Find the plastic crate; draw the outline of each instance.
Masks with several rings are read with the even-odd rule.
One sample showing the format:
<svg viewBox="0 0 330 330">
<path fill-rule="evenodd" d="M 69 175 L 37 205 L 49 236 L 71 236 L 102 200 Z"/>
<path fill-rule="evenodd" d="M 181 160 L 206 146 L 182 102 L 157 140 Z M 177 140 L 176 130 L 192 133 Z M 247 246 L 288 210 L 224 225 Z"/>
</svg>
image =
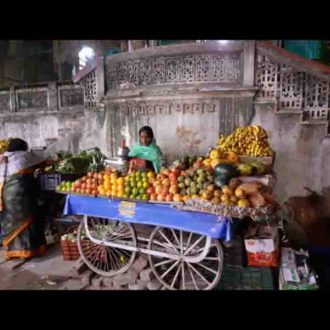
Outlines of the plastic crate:
<svg viewBox="0 0 330 330">
<path fill-rule="evenodd" d="M 86 174 L 66 174 L 56 173 L 52 173 L 50 174 L 39 174 L 38 177 L 38 181 L 41 189 L 47 191 L 55 191 L 57 186 L 62 182 L 65 181 L 74 181 L 85 175 Z"/>
</svg>

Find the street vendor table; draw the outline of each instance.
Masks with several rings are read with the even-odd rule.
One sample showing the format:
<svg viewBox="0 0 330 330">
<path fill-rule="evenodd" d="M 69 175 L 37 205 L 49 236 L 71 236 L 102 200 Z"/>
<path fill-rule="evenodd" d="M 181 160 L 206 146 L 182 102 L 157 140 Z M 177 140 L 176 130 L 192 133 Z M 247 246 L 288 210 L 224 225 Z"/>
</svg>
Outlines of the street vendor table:
<svg viewBox="0 0 330 330">
<path fill-rule="evenodd" d="M 232 236 L 231 219 L 205 213 L 178 210 L 169 205 L 144 202 L 133 202 L 74 195 L 67 195 L 64 210 L 64 215 L 84 215 L 84 221 L 79 225 L 77 242 L 81 257 L 90 269 L 103 276 L 113 276 L 127 271 L 134 261 L 137 251 L 148 255 L 151 268 L 160 282 L 169 289 L 181 289 L 209 290 L 216 286 L 221 276 L 223 264 L 223 252 L 219 239 L 230 241 Z M 133 224 L 156 226 L 149 237 L 138 237 Z"/>
</svg>

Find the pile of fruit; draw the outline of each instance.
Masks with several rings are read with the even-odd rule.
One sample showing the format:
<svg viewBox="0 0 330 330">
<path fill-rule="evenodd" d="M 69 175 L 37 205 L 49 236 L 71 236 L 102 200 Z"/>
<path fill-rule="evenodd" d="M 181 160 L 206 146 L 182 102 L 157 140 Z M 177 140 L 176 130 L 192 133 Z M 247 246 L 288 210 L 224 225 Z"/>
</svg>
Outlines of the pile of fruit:
<svg viewBox="0 0 330 330">
<path fill-rule="evenodd" d="M 150 186 L 149 179 L 155 176 L 153 172 L 141 172 L 137 171 L 129 174 L 128 176 L 120 176 L 116 173 L 108 174 L 103 175 L 103 181 L 98 189 L 99 194 L 108 197 L 127 198 L 141 200 L 149 200 L 149 196 L 148 189 Z"/>
<path fill-rule="evenodd" d="M 93 171 L 73 183 L 64 181 L 58 188 L 59 191 L 98 196 L 110 197 L 159 202 L 171 202 L 206 201 L 215 205 L 237 206 L 241 208 L 256 208 L 274 205 L 275 201 L 272 196 L 270 188 L 261 184 L 262 178 L 245 178 L 256 175 L 263 176 L 270 171 L 268 167 L 258 160 L 242 163 L 238 155 L 269 156 L 273 153 L 267 142 L 267 133 L 260 126 L 251 126 L 235 130 L 233 134 L 220 140 L 220 146 L 210 151 L 208 159 L 200 156 L 185 157 L 180 160 L 175 161 L 169 169 L 163 168 L 159 174 L 151 172 L 134 172 L 124 176 L 117 171 L 108 169 L 97 172 Z"/>
<path fill-rule="evenodd" d="M 225 152 L 233 152 L 237 155 L 259 157 L 272 157 L 274 153 L 268 143 L 268 136 L 266 131 L 262 127 L 258 126 L 248 126 L 246 127 L 241 127 L 234 130 L 234 132 L 227 136 L 221 136 L 219 140 L 219 148 Z"/>
<path fill-rule="evenodd" d="M 63 181 L 56 187 L 56 191 L 63 192 L 61 193 L 66 193 L 73 192 L 73 184 L 75 183 L 68 181 Z"/>
<path fill-rule="evenodd" d="M 0 154 L 2 154 L 6 152 L 8 147 L 9 141 L 10 140 L 3 139 L 1 140 L 0 141 Z"/>
</svg>

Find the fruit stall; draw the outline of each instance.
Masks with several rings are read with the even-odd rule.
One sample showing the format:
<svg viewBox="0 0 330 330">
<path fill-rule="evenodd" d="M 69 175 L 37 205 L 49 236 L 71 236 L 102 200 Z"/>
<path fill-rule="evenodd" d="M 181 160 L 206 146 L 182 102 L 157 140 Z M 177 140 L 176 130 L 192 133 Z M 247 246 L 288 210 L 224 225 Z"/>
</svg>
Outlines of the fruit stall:
<svg viewBox="0 0 330 330">
<path fill-rule="evenodd" d="M 236 223 L 243 226 L 247 265 L 255 267 L 271 267 L 279 269 L 280 288 L 315 288 L 316 284 L 309 286 L 310 274 L 306 261 L 308 256 L 291 251 L 295 257 L 289 262 L 281 259 L 281 238 L 279 234 L 280 208 L 273 195 L 276 179 L 274 169 L 275 153 L 269 145 L 267 132 L 260 126 L 237 127 L 230 135 L 220 137 L 216 145 L 210 148 L 207 155 L 188 155 L 169 164 L 158 173 L 149 170 L 141 171 L 130 171 L 121 158 L 119 162 L 107 160 L 97 148 L 83 151 L 76 155 L 65 153 L 56 154 L 48 167 L 44 167 L 36 172 L 42 189 L 52 195 L 48 201 L 51 206 L 55 191 L 59 202 L 53 208 L 64 213 L 59 221 L 77 225 L 70 233 L 60 236 L 64 260 L 73 260 L 80 257 L 92 271 L 102 276 L 112 276 L 126 272 L 133 264 L 138 253 L 147 254 L 152 272 L 164 287 L 171 290 L 210 290 L 216 287 L 223 273 L 224 255 L 223 246 L 232 241 Z M 297 284 L 297 278 L 302 280 L 303 285 Z M 147 229 L 140 232 L 141 225 Z M 301 261 L 295 263 L 293 259 Z"/>
<path fill-rule="evenodd" d="M 267 132 L 259 126 L 249 126 L 236 129 L 232 134 L 220 137 L 217 145 L 210 149 L 207 155 L 189 156 L 176 160 L 157 174 L 151 171 L 121 172 L 110 166 L 98 171 L 94 170 L 74 181 L 62 181 L 57 188 L 57 192 L 67 195 L 64 210 L 66 216 L 83 215 L 83 220 L 79 225 L 76 239 L 80 255 L 89 268 L 100 275 L 109 276 L 125 272 L 132 265 L 137 252 L 148 254 L 150 265 L 159 281 L 168 289 L 184 289 L 209 290 L 216 286 L 221 276 L 223 264 L 223 250 L 219 241 L 227 242 L 232 239 L 233 232 L 232 225 L 234 220 L 242 221 L 248 219 L 269 226 L 276 226 L 278 205 L 272 195 L 276 179 L 273 169 L 275 154 L 268 144 Z M 135 224 L 147 225 L 152 228 L 147 235 L 138 235 Z M 262 266 L 268 265 L 259 260 Z"/>
</svg>

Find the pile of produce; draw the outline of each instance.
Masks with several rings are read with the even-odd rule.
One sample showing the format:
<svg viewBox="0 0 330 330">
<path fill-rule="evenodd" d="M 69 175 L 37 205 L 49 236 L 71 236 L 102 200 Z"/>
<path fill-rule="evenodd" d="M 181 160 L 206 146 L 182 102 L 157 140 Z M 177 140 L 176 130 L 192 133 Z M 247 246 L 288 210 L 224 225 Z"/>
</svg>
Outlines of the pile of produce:
<svg viewBox="0 0 330 330">
<path fill-rule="evenodd" d="M 106 157 L 105 157 L 98 148 L 94 148 L 90 150 L 85 150 L 75 154 L 69 152 L 65 152 L 61 151 L 55 154 L 54 158 L 49 162 L 53 164 L 38 170 L 38 173 L 50 173 L 73 174 L 79 174 L 86 173 L 92 171 L 96 172 L 104 169 L 103 162 Z"/>
<path fill-rule="evenodd" d="M 6 152 L 8 147 L 9 141 L 10 140 L 3 139 L 1 140 L 0 141 L 0 154 L 2 154 Z"/>
<path fill-rule="evenodd" d="M 266 131 L 262 127 L 258 126 L 249 126 L 245 127 L 241 127 L 234 130 L 234 132 L 227 136 L 221 136 L 219 140 L 219 148 L 225 152 L 233 152 L 238 155 L 241 155 L 257 157 L 271 157 L 275 154 L 268 143 L 268 136 Z"/>
<path fill-rule="evenodd" d="M 175 162 L 175 166 L 177 166 L 181 168 L 183 170 L 185 170 L 192 167 L 196 161 L 202 161 L 206 158 L 202 156 L 185 156 Z"/>
<path fill-rule="evenodd" d="M 65 182 L 60 185 L 57 190 L 64 193 L 68 192 L 98 196 L 156 202 L 171 202 L 182 203 L 197 208 L 201 206 L 224 211 L 223 208 L 235 210 L 241 215 L 243 209 L 252 212 L 266 212 L 277 205 L 272 195 L 270 180 L 266 174 L 271 173 L 272 169 L 257 158 L 250 160 L 246 163 L 242 162 L 239 155 L 257 155 L 268 156 L 273 154 L 267 142 L 267 132 L 258 126 L 251 126 L 236 130 L 233 134 L 221 141 L 221 146 L 209 151 L 208 159 L 201 156 L 185 157 L 174 162 L 170 168 L 163 168 L 159 174 L 151 172 L 134 172 L 127 175 L 122 175 L 117 171 L 109 169 L 103 170 L 96 170 L 89 172 L 87 176 L 81 178 L 73 183 Z M 75 164 L 77 156 L 66 155 L 70 157 L 60 161 L 61 166 L 72 171 L 77 168 Z M 81 154 L 77 158 L 90 160 L 90 153 Z M 249 147 L 248 143 L 252 144 L 253 148 Z M 79 166 L 84 167 L 83 161 Z"/>
<path fill-rule="evenodd" d="M 149 200 L 149 196 L 148 189 L 150 187 L 149 178 L 154 177 L 154 172 L 137 172 L 139 171 L 128 174 L 128 176 L 121 176 L 116 172 L 109 174 L 104 174 L 101 183 L 98 188 L 98 193 L 103 196 L 112 197 L 131 199 L 144 200 Z"/>
</svg>

